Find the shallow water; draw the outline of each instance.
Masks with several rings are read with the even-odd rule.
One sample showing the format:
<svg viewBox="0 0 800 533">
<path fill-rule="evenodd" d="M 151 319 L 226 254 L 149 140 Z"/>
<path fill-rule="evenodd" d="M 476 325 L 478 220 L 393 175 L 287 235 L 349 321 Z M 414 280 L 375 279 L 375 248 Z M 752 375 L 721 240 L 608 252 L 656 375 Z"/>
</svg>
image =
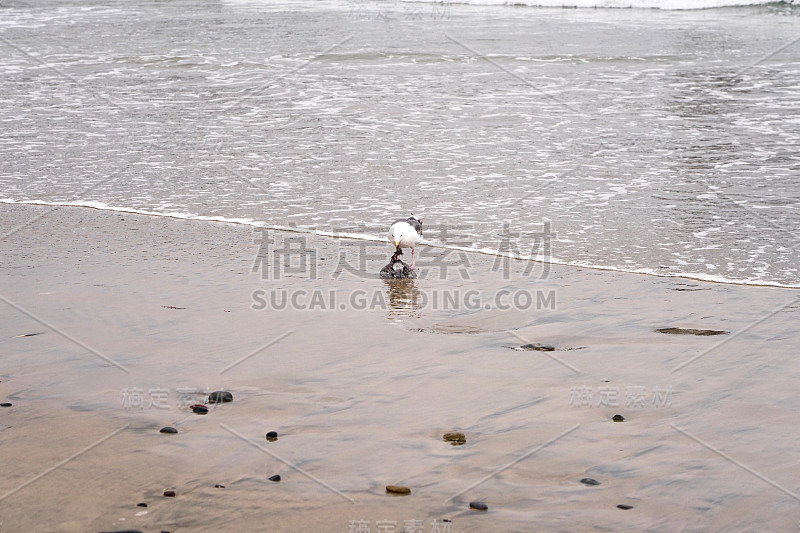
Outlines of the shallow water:
<svg viewBox="0 0 800 533">
<path fill-rule="evenodd" d="M 531 531 L 792 531 L 800 518 L 796 482 L 800 470 L 795 432 L 800 372 L 796 363 L 798 298 L 795 290 L 724 285 L 558 266 L 537 287 L 558 291 L 557 306 L 540 309 L 449 308 L 429 304 L 434 296 L 472 290 L 485 297 L 531 282 L 492 271 L 495 258 L 473 254 L 469 280 L 422 276 L 412 284 L 386 284 L 372 267 L 368 277 L 344 275 L 334 281 L 301 274 L 266 280 L 252 270 L 255 252 L 249 227 L 74 209 L 4 205 L 0 219 L 9 227 L 47 218 L 58 231 L 36 223 L 1 242 L 0 315 L 0 396 L 14 405 L 3 410 L 0 433 L 7 470 L 0 488 L 3 531 L 260 531 L 306 531 L 344 533 L 352 520 L 365 520 L 374 532 L 378 521 L 423 520 L 427 533 L 435 520 L 452 519 L 451 533 Z M 338 303 L 357 293 L 384 294 L 386 306 L 255 309 L 253 290 L 336 291 Z M 235 399 L 200 417 L 190 412 L 187 403 L 206 401 L 209 391 L 231 390 Z M 308 236 L 309 246 L 331 261 L 340 251 L 333 239 Z M 668 335 L 655 330 L 668 327 L 730 331 L 726 336 Z M 451 430 L 465 433 L 467 444 L 455 448 L 441 438 Z M 411 487 L 408 498 L 386 495 L 388 483 Z M 518 350 L 522 343 L 550 344 L 553 352 Z M 487 513 L 469 511 L 469 501 L 486 501 Z M 628 403 L 634 390 L 644 391 L 647 404 Z M 179 430 L 174 436 L 158 433 L 166 424 Z M 137 389 L 145 403 L 137 407 L 130 399 Z M 592 488 L 579 482 L 586 476 L 601 482 Z M 271 429 L 280 433 L 275 443 L 264 439 Z M 177 491 L 175 499 L 161 496 L 166 488 Z M 98 355 L 105 355 L 128 369 L 124 371 Z M 412 304 L 428 294 L 428 306 Z M 153 406 L 154 391 L 166 401 Z M 47 327 L 22 309 L 58 328 Z M 279 485 L 266 479 L 280 473 Z"/>
<path fill-rule="evenodd" d="M 799 225 L 800 51 L 797 8 L 787 5 L 684 11 L 595 9 L 589 10 L 343 1 L 282 3 L 185 1 L 176 3 L 133 2 L 108 6 L 86 2 L 4 3 L 0 10 L 0 124 L 0 198 L 10 201 L 73 203 L 181 216 L 202 216 L 382 237 L 389 222 L 411 211 L 423 218 L 428 242 L 604 268 L 746 283 L 800 285 L 796 230 Z"/>
</svg>

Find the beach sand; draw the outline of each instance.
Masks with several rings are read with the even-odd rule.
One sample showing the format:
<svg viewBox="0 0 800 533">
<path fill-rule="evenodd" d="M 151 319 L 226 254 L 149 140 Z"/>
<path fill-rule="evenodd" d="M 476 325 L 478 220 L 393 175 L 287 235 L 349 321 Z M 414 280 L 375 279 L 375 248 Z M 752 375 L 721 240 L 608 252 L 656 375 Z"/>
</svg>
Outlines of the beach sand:
<svg viewBox="0 0 800 533">
<path fill-rule="evenodd" d="M 3 475 L 0 484 L 0 531 L 353 531 L 402 531 L 415 520 L 423 532 L 558 531 L 796 531 L 800 522 L 799 369 L 798 291 L 789 289 L 727 285 L 562 266 L 537 267 L 470 253 L 442 273 L 448 251 L 421 246 L 420 279 L 390 282 L 377 278 L 392 249 L 370 246 L 371 259 L 358 263 L 359 242 L 270 231 L 270 251 L 302 244 L 307 265 L 275 265 L 270 254 L 267 270 L 253 272 L 261 235 L 250 226 L 153 217 L 80 208 L 0 205 L 2 235 L 36 218 L 0 242 L 0 401 L 13 404 L 0 410 Z M 187 407 L 216 390 L 229 390 L 235 399 L 198 416 Z M 668 327 L 721 330 L 725 335 L 664 334 L 655 330 Z M 262 307 L 271 295 L 296 296 L 296 305 Z M 441 438 L 449 431 L 464 432 L 467 444 L 454 447 Z M 389 483 L 410 487 L 408 497 L 385 494 Z M 513 349 L 527 343 L 552 345 L 554 352 Z M 470 501 L 485 501 L 489 511 L 470 511 Z M 177 435 L 159 433 L 163 426 L 177 427 Z M 498 310 L 516 296 L 520 305 Z M 580 479 L 593 478 L 601 484 L 588 487 Z M 264 439 L 274 429 L 278 441 Z"/>
</svg>

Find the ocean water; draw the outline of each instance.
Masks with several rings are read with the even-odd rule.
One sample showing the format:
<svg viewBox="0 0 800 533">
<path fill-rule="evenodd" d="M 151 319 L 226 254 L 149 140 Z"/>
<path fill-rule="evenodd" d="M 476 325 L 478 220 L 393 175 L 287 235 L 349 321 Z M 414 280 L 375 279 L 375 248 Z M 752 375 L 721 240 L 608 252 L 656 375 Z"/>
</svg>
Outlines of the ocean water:
<svg viewBox="0 0 800 533">
<path fill-rule="evenodd" d="M 0 202 L 79 205 L 184 218 L 202 218 L 383 240 L 390 222 L 411 212 L 424 219 L 428 243 L 590 267 L 738 283 L 800 287 L 800 7 L 792 2 L 756 4 L 747 0 L 472 0 L 460 3 L 347 0 L 118 2 L 1 0 L 0 15 Z"/>
</svg>

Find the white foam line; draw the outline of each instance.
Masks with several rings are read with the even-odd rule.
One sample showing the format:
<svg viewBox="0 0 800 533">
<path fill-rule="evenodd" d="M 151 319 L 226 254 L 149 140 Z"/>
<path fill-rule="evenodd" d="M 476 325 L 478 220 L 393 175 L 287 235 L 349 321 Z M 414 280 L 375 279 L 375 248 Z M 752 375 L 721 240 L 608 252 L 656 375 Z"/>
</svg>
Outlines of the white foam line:
<svg viewBox="0 0 800 533">
<path fill-rule="evenodd" d="M 231 218 L 220 216 L 211 216 L 177 212 L 167 213 L 133 208 L 112 206 L 97 201 L 71 202 L 54 202 L 38 200 L 17 200 L 0 198 L 0 203 L 51 206 L 92 208 L 97 210 L 118 212 L 185 220 L 191 220 L 243 225 L 281 231 L 307 234 L 335 238 L 344 238 L 376 242 L 386 242 L 386 238 L 367 234 L 335 232 L 301 227 L 276 225 L 248 218 Z M 566 261 L 553 258 L 545 259 L 541 257 L 528 256 L 484 248 L 473 248 L 426 241 L 422 244 L 431 247 L 526 261 L 532 261 L 556 265 L 585 268 L 594 270 L 636 274 L 667 278 L 676 278 L 715 283 L 737 285 L 800 289 L 800 284 L 790 284 L 752 279 L 740 280 L 699 273 L 666 273 L 647 268 L 630 269 L 601 265 L 590 264 L 579 261 Z"/>
<path fill-rule="evenodd" d="M 777 0 L 446 0 L 450 4 L 460 4 L 478 6 L 508 6 L 589 8 L 632 8 L 670 10 L 697 10 L 719 8 L 753 6 L 770 4 Z M 441 3 L 443 0 L 404 0 L 408 2 L 421 3 Z M 788 4 L 793 5 L 793 1 L 787 0 Z"/>
</svg>

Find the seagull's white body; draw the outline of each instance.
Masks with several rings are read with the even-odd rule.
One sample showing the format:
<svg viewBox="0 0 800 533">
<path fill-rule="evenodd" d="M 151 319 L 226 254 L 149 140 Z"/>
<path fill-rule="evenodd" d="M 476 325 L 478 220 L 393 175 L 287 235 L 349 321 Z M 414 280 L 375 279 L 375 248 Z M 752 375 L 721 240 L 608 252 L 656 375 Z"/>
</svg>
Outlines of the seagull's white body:
<svg viewBox="0 0 800 533">
<path fill-rule="evenodd" d="M 412 258 L 411 267 L 415 269 L 414 260 L 415 248 L 422 240 L 422 222 L 412 215 L 407 219 L 399 220 L 392 224 L 389 229 L 389 240 L 396 248 L 399 253 L 402 253 L 401 248 L 411 248 L 412 252 Z"/>
</svg>

